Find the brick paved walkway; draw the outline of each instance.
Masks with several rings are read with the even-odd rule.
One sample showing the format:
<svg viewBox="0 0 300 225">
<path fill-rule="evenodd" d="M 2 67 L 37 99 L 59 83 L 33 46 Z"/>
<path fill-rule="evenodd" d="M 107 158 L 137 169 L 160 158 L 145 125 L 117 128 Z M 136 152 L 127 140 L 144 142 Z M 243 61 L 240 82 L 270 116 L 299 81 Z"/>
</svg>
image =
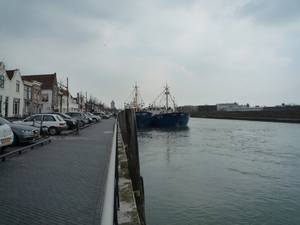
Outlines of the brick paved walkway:
<svg viewBox="0 0 300 225">
<path fill-rule="evenodd" d="M 16 224 L 29 225 L 93 225 L 99 224 L 103 198 L 108 163 L 112 141 L 114 119 L 111 118 L 81 130 L 79 135 L 71 135 L 53 137 L 51 143 L 27 151 L 4 162 L 0 162 L 0 225 L 12 225 Z"/>
</svg>

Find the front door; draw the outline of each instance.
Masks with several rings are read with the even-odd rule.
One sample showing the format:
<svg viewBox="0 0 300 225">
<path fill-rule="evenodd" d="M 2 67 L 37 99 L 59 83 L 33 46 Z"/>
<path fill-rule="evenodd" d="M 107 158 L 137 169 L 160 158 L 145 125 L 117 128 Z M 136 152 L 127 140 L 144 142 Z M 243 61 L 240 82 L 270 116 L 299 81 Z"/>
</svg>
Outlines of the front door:
<svg viewBox="0 0 300 225">
<path fill-rule="evenodd" d="M 6 97 L 5 102 L 5 116 L 7 119 L 8 115 L 8 105 L 9 97 Z"/>
</svg>

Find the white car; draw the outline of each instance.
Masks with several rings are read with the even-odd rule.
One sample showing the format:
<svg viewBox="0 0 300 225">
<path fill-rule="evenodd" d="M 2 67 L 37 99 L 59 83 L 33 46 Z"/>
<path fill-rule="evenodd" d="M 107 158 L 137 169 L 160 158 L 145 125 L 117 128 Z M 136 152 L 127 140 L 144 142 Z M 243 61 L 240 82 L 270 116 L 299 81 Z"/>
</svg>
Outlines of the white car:
<svg viewBox="0 0 300 225">
<path fill-rule="evenodd" d="M 26 125 L 38 127 L 40 128 L 42 123 L 43 127 L 47 127 L 50 134 L 53 135 L 58 134 L 62 131 L 67 130 L 68 127 L 65 120 L 59 115 L 57 114 L 35 114 L 31 116 L 30 116 L 23 120 L 19 121 L 14 121 L 13 123 Z"/>
<path fill-rule="evenodd" d="M 1 151 L 5 149 L 10 145 L 13 144 L 14 136 L 14 135 L 9 125 L 8 125 L 4 123 L 0 123 L 0 151 Z"/>
</svg>

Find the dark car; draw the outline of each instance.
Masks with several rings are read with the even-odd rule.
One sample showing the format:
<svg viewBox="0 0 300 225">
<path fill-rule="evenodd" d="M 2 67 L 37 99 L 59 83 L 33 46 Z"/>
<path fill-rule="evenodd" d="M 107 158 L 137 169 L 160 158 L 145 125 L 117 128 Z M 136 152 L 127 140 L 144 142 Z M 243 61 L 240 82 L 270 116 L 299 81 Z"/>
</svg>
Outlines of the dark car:
<svg viewBox="0 0 300 225">
<path fill-rule="evenodd" d="M 34 127 L 25 125 L 17 124 L 15 124 L 1 117 L 0 118 L 0 124 L 6 124 L 10 126 L 12 131 L 14 135 L 14 140 L 12 145 L 17 145 L 15 144 L 22 143 L 33 142 L 40 138 L 40 132 L 39 128 Z"/>
<path fill-rule="evenodd" d="M 79 112 L 67 112 L 66 114 L 73 118 L 77 119 L 80 123 L 80 126 L 84 126 L 89 123 L 89 122 L 88 118 L 83 114 L 85 113 Z"/>
<path fill-rule="evenodd" d="M 54 112 L 50 114 L 56 114 L 61 116 L 66 122 L 68 126 L 68 130 L 71 130 L 76 129 L 77 123 L 77 119 L 73 118 L 70 116 L 64 113 L 57 112 Z"/>
</svg>

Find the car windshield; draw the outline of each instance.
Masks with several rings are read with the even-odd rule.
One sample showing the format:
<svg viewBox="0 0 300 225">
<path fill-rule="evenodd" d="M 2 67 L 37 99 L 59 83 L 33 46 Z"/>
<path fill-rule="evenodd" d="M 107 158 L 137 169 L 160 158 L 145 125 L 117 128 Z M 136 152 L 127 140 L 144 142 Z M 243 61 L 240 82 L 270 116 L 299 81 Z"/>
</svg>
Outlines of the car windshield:
<svg viewBox="0 0 300 225">
<path fill-rule="evenodd" d="M 11 122 L 1 117 L 0 118 L 0 123 L 3 124 L 11 124 Z"/>
</svg>

